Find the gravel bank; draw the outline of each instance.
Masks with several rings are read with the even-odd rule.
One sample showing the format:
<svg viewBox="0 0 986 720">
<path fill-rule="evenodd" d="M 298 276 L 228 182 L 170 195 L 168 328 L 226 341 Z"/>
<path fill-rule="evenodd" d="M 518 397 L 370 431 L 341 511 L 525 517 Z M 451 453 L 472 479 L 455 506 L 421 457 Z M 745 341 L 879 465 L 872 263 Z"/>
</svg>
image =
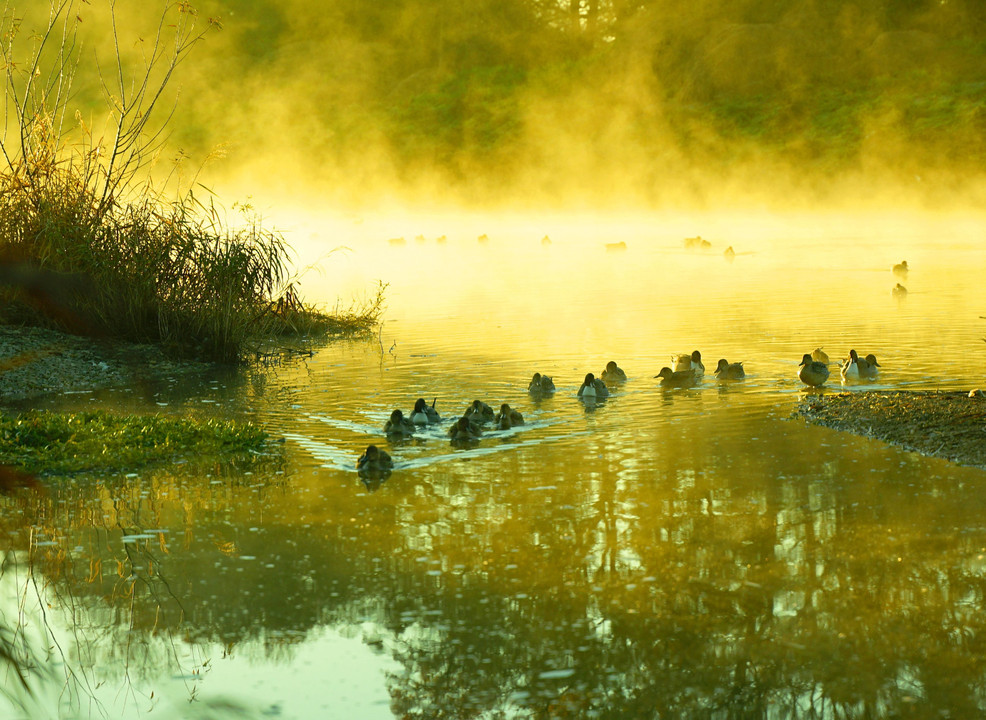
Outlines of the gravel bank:
<svg viewBox="0 0 986 720">
<path fill-rule="evenodd" d="M 152 377 L 158 377 L 209 369 L 210 364 L 169 360 L 158 347 L 151 345 L 138 345 L 116 341 L 87 338 L 35 327 L 0 326 L 0 404 L 65 393 L 132 385 Z"/>
<path fill-rule="evenodd" d="M 921 454 L 945 459 L 958 464 L 986 469 L 986 397 L 980 395 L 970 396 L 968 392 L 917 391 L 913 392 L 874 392 L 828 394 L 806 399 L 795 413 L 816 424 L 880 440 Z"/>
</svg>

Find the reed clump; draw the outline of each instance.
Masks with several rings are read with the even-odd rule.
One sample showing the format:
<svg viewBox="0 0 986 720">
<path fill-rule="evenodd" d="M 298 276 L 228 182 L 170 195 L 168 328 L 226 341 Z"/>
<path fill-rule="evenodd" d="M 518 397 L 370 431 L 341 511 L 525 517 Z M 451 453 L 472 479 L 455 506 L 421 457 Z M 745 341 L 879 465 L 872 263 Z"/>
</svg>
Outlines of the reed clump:
<svg viewBox="0 0 986 720">
<path fill-rule="evenodd" d="M 151 124 L 175 70 L 207 30 L 196 30 L 196 13 L 186 2 L 169 6 L 161 17 L 152 46 L 135 73 L 124 73 L 125 60 L 113 20 L 115 45 L 114 72 L 101 77 L 107 108 L 106 127 L 99 133 L 76 112 L 73 121 L 71 81 L 77 68 L 78 24 L 72 0 L 53 0 L 46 30 L 30 34 L 31 42 L 20 47 L 21 24 L 9 11 L 0 20 L 0 34 L 9 40 L 0 49 L 4 61 L 6 114 L 0 146 L 0 321 L 42 324 L 81 334 L 159 343 L 178 354 L 231 363 L 249 356 L 249 345 L 274 336 L 365 331 L 377 322 L 382 308 L 382 287 L 375 301 L 336 318 L 304 302 L 298 294 L 289 266 L 289 249 L 281 235 L 247 214 L 234 225 L 213 201 L 204 202 L 170 173 L 164 181 L 154 186 L 149 171 L 159 163 L 173 109 L 162 123 Z"/>
</svg>

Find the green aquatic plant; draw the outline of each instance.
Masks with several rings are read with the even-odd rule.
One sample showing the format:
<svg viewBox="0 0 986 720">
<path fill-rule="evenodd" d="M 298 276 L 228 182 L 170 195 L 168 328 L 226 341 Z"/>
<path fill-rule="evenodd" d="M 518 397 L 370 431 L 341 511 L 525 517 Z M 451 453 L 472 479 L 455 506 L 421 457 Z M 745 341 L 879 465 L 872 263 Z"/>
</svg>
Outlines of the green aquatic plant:
<svg viewBox="0 0 986 720">
<path fill-rule="evenodd" d="M 0 413 L 0 465 L 11 466 L 30 473 L 50 476 L 86 472 L 98 473 L 128 471 L 148 466 L 179 462 L 219 464 L 250 464 L 259 459 L 272 457 L 280 451 L 264 430 L 252 424 L 212 418 L 203 420 L 159 415 L 117 415 L 103 411 L 76 413 L 63 413 L 47 411 L 29 411 L 18 414 Z"/>
</svg>

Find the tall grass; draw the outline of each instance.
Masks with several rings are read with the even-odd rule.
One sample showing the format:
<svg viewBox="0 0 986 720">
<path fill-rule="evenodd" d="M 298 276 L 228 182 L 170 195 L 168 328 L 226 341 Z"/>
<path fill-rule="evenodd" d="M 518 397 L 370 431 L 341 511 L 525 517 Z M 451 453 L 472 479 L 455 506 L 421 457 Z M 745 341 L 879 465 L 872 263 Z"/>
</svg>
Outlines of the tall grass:
<svg viewBox="0 0 986 720">
<path fill-rule="evenodd" d="M 151 48 L 135 72 L 126 72 L 110 1 L 109 13 L 116 50 L 112 71 L 102 78 L 109 119 L 101 135 L 78 117 L 70 124 L 71 82 L 78 64 L 75 0 L 53 0 L 46 31 L 33 33 L 27 46 L 17 45 L 21 24 L 9 9 L 0 22 L 1 54 L 6 65 L 5 122 L 0 148 L 5 165 L 0 167 L 0 288 L 0 321 L 24 321 L 54 325 L 71 331 L 163 344 L 176 352 L 227 362 L 245 358 L 251 341 L 287 333 L 366 331 L 377 321 L 382 307 L 382 286 L 375 302 L 343 317 L 329 316 L 301 300 L 290 275 L 289 250 L 282 236 L 253 218 L 233 225 L 212 201 L 203 202 L 190 190 L 165 181 L 170 196 L 153 184 L 147 172 L 159 158 L 171 113 L 159 124 L 151 125 L 174 72 L 205 32 L 196 29 L 194 10 L 185 2 L 166 7 Z"/>
</svg>

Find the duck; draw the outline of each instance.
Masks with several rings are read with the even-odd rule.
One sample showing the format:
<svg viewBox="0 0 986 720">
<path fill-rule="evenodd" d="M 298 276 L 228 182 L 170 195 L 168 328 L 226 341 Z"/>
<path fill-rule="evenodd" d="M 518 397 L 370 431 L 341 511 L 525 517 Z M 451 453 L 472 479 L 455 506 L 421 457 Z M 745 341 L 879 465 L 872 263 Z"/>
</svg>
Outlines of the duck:
<svg viewBox="0 0 986 720">
<path fill-rule="evenodd" d="M 668 367 L 663 367 L 657 376 L 653 377 L 661 379 L 661 386 L 667 388 L 690 387 L 694 385 L 696 380 L 694 369 L 681 370 L 675 371 Z"/>
<path fill-rule="evenodd" d="M 817 362 L 821 362 L 827 366 L 830 362 L 830 359 L 827 353 L 825 353 L 821 347 L 818 347 L 813 350 L 811 354 L 811 359 Z"/>
<path fill-rule="evenodd" d="M 906 298 L 908 292 L 906 287 L 899 283 L 892 289 L 892 296 L 899 300 Z"/>
<path fill-rule="evenodd" d="M 879 372 L 879 368 L 880 366 L 874 353 L 870 353 L 858 361 L 860 377 L 871 378 L 876 377 Z"/>
<path fill-rule="evenodd" d="M 424 425 L 437 423 L 441 421 L 441 417 L 435 408 L 435 402 L 438 398 L 435 398 L 429 407 L 423 397 L 419 398 L 415 403 L 413 410 L 410 416 L 411 422 L 416 425 Z"/>
<path fill-rule="evenodd" d="M 448 434 L 453 442 L 474 441 L 478 441 L 482 433 L 481 428 L 467 416 L 463 414 L 450 428 Z"/>
<path fill-rule="evenodd" d="M 524 424 L 524 419 L 521 413 L 511 408 L 507 403 L 502 403 L 499 413 L 496 414 L 494 421 L 498 429 L 504 430 L 516 426 Z"/>
<path fill-rule="evenodd" d="M 733 262 L 735 257 L 735 252 L 732 246 L 728 246 L 724 252 L 725 259 L 729 262 Z"/>
<path fill-rule="evenodd" d="M 860 366 L 858 354 L 854 349 L 850 349 L 849 357 L 840 367 L 840 374 L 843 382 L 851 382 L 860 380 Z"/>
<path fill-rule="evenodd" d="M 601 378 L 606 384 L 624 382 L 628 379 L 626 373 L 619 367 L 615 361 L 609 361 L 601 374 Z"/>
<path fill-rule="evenodd" d="M 906 278 L 909 270 L 908 265 L 906 259 L 900 263 L 893 265 L 892 271 L 894 275 Z"/>
<path fill-rule="evenodd" d="M 824 384 L 828 378 L 830 373 L 826 364 L 812 359 L 811 354 L 805 353 L 800 364 L 799 379 L 805 384 L 812 387 L 818 387 Z"/>
<path fill-rule="evenodd" d="M 483 423 L 492 422 L 496 416 L 493 409 L 487 404 L 477 399 L 470 404 L 463 415 L 475 423 Z"/>
<path fill-rule="evenodd" d="M 535 372 L 529 384 L 528 390 L 530 394 L 540 395 L 549 394 L 555 392 L 555 386 L 551 377 Z"/>
<path fill-rule="evenodd" d="M 385 424 L 384 429 L 385 434 L 389 436 L 406 436 L 415 433 L 415 424 L 405 417 L 400 409 L 395 409 Z"/>
<path fill-rule="evenodd" d="M 608 389 L 603 381 L 597 378 L 591 372 L 586 374 L 583 383 L 577 391 L 577 396 L 584 400 L 589 399 L 603 399 L 608 397 L 609 393 Z"/>
<path fill-rule="evenodd" d="M 683 354 L 672 356 L 672 360 L 674 364 L 673 372 L 679 372 L 691 369 L 696 378 L 700 377 L 704 375 L 705 367 L 701 360 L 701 354 L 697 349 L 689 355 Z"/>
<path fill-rule="evenodd" d="M 717 379 L 721 381 L 738 380 L 745 378 L 745 372 L 742 363 L 730 363 L 723 358 L 718 361 L 717 368 L 715 372 Z"/>
<path fill-rule="evenodd" d="M 370 444 L 356 462 L 357 471 L 362 473 L 379 472 L 389 472 L 393 467 L 393 461 L 389 454 L 384 451 L 379 449 L 376 445 Z"/>
</svg>

